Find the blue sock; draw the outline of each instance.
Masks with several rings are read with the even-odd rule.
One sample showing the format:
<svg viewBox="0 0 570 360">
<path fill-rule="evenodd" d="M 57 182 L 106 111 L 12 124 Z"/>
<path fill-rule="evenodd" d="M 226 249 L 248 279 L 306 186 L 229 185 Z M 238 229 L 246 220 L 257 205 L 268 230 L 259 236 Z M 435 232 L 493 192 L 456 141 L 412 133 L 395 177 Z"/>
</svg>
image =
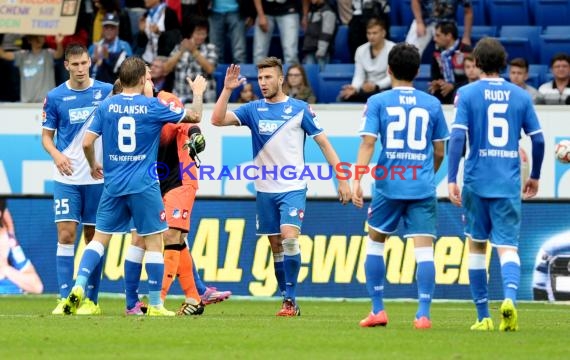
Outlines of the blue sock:
<svg viewBox="0 0 570 360">
<path fill-rule="evenodd" d="M 501 258 L 501 270 L 503 283 L 504 297 L 507 299 L 511 299 L 515 304 L 517 297 L 517 292 L 520 280 L 520 260 L 518 254 L 514 252 L 506 252 Z"/>
<path fill-rule="evenodd" d="M 285 296 L 286 290 L 285 272 L 284 265 L 284 252 L 278 253 L 273 254 L 274 259 L 274 263 L 275 275 L 277 280 L 278 286 L 279 291 L 281 296 Z"/>
<path fill-rule="evenodd" d="M 145 268 L 147 272 L 148 276 L 149 296 L 149 305 L 153 306 L 157 306 L 162 305 L 162 301 L 160 296 L 162 284 L 162 280 L 164 272 L 164 262 L 162 252 L 146 251 L 146 264 Z"/>
<path fill-rule="evenodd" d="M 67 298 L 70 292 L 73 282 L 74 260 L 74 245 L 59 244 L 59 242 L 57 246 L 56 261 L 57 279 L 59 288 L 60 298 Z"/>
<path fill-rule="evenodd" d="M 472 297 L 476 307 L 478 316 L 478 321 L 480 321 L 484 318 L 490 317 L 488 305 L 487 273 L 486 268 L 486 256 L 483 254 L 469 254 L 469 278 Z"/>
<path fill-rule="evenodd" d="M 96 304 L 98 303 L 99 288 L 104 265 L 105 261 L 105 256 L 103 256 L 93 271 L 91 275 L 88 280 L 87 287 L 86 297 Z"/>
<path fill-rule="evenodd" d="M 80 286 L 86 289 L 87 283 L 89 278 L 93 273 L 95 269 L 99 264 L 104 254 L 105 249 L 102 243 L 95 241 L 91 241 L 86 247 L 80 262 L 78 272 L 77 278 L 75 284 L 76 286 Z"/>
<path fill-rule="evenodd" d="M 282 240 L 282 244 L 284 251 L 284 261 L 283 261 L 285 277 L 285 285 L 286 291 L 285 297 L 294 301 L 296 297 L 296 289 L 301 262 L 300 248 L 299 246 L 298 239 L 292 238 Z"/>
<path fill-rule="evenodd" d="M 372 312 L 376 314 L 384 309 L 383 298 L 385 271 L 384 257 L 370 254 L 367 254 L 364 266 L 366 279 L 366 286 L 372 301 Z"/>
<path fill-rule="evenodd" d="M 416 258 L 418 262 L 417 267 L 416 278 L 418 290 L 418 310 L 416 314 L 417 319 L 424 316 L 430 319 L 430 308 L 435 288 L 435 268 L 433 258 L 433 249 L 430 247 L 415 248 Z"/>
<path fill-rule="evenodd" d="M 206 292 L 207 288 L 203 282 L 196 268 L 196 264 L 195 261 L 192 261 L 192 266 L 195 283 L 197 289 L 199 294 L 202 295 Z"/>
<path fill-rule="evenodd" d="M 130 245 L 127 251 L 124 264 L 124 275 L 126 299 L 126 305 L 127 309 L 133 309 L 139 300 L 138 291 L 142 269 L 142 263 L 144 256 L 145 250 L 134 245 Z"/>
</svg>

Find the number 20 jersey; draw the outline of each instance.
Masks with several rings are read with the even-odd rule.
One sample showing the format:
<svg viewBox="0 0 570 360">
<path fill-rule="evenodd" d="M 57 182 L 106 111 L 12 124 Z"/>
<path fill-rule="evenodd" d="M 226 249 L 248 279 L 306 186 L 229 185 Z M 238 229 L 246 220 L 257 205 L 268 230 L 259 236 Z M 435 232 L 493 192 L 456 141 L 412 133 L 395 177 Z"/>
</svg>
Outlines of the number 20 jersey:
<svg viewBox="0 0 570 360">
<path fill-rule="evenodd" d="M 82 144 L 85 133 L 93 117 L 94 112 L 97 107 L 112 91 L 112 85 L 91 79 L 91 84 L 88 88 L 81 90 L 75 90 L 69 87 L 67 81 L 49 92 L 44 101 L 42 128 L 56 131 L 54 139 L 58 150 L 70 159 L 73 172 L 71 176 L 61 175 L 54 164 L 54 180 L 61 183 L 76 185 L 84 185 L 101 183 L 104 181 L 93 179 L 90 174 L 90 169 L 83 152 Z M 99 139 L 96 143 L 96 156 L 99 162 L 101 159 L 101 143 Z"/>
<path fill-rule="evenodd" d="M 449 133 L 440 102 L 434 97 L 426 93 L 410 87 L 398 87 L 370 97 L 365 109 L 359 134 L 364 135 L 379 137 L 382 147 L 377 164 L 381 166 L 376 169 L 376 190 L 385 197 L 393 199 L 424 199 L 435 195 L 436 186 L 435 181 L 432 141 L 443 141 L 449 138 Z M 396 174 L 403 171 L 402 175 Z"/>
</svg>

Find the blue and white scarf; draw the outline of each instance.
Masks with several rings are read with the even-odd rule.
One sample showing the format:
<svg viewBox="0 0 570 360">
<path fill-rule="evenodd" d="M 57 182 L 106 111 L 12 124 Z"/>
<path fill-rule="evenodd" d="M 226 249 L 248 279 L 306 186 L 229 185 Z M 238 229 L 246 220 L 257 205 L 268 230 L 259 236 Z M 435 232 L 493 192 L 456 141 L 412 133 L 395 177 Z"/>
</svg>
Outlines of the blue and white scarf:
<svg viewBox="0 0 570 360">
<path fill-rule="evenodd" d="M 441 59 L 442 71 L 445 82 L 450 83 L 454 83 L 455 79 L 452 59 L 453 59 L 454 54 L 458 49 L 460 45 L 460 41 L 459 39 L 454 42 L 452 47 L 441 52 Z"/>
</svg>

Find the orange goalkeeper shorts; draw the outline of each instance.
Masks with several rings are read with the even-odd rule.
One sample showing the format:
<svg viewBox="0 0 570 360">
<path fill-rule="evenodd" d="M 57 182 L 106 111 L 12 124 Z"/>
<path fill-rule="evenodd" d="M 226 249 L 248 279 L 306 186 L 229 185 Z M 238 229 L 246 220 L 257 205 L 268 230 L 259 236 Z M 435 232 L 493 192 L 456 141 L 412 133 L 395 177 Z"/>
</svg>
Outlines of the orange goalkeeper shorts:
<svg viewBox="0 0 570 360">
<path fill-rule="evenodd" d="M 169 191 L 164 195 L 163 199 L 166 215 L 166 220 L 169 228 L 177 229 L 183 232 L 188 232 L 190 227 L 190 217 L 194 203 L 196 194 L 196 189 L 192 186 L 188 185 L 186 186 L 180 186 Z"/>
</svg>

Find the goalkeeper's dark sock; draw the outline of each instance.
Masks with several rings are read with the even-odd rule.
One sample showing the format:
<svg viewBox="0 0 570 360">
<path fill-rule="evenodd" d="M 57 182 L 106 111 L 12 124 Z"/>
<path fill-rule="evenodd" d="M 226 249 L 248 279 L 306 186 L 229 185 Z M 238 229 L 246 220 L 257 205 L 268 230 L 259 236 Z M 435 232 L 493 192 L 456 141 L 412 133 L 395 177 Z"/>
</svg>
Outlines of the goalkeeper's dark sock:
<svg viewBox="0 0 570 360">
<path fill-rule="evenodd" d="M 284 296 L 286 291 L 285 271 L 284 266 L 284 252 L 273 253 L 275 275 L 277 280 L 278 286 L 279 291 L 281 296 Z"/>
<path fill-rule="evenodd" d="M 435 269 L 434 262 L 433 247 L 418 247 L 414 249 L 417 265 L 416 279 L 418 290 L 418 310 L 416 314 L 416 320 L 424 316 L 430 319 L 430 308 L 435 288 Z"/>
<path fill-rule="evenodd" d="M 484 318 L 490 317 L 488 305 L 487 273 L 486 268 L 486 254 L 469 254 L 469 278 L 472 297 L 477 310 L 478 317 L 478 321 L 480 321 Z"/>
<path fill-rule="evenodd" d="M 376 314 L 384 309 L 383 298 L 385 272 L 384 253 L 384 243 L 376 242 L 369 238 L 368 238 L 366 250 L 367 254 L 364 266 L 366 278 L 366 286 L 372 302 L 372 312 Z"/>
<path fill-rule="evenodd" d="M 518 253 L 513 251 L 506 251 L 500 258 L 503 283 L 504 297 L 507 299 L 511 299 L 515 304 L 517 297 L 517 292 L 520 280 L 520 259 Z"/>
</svg>

